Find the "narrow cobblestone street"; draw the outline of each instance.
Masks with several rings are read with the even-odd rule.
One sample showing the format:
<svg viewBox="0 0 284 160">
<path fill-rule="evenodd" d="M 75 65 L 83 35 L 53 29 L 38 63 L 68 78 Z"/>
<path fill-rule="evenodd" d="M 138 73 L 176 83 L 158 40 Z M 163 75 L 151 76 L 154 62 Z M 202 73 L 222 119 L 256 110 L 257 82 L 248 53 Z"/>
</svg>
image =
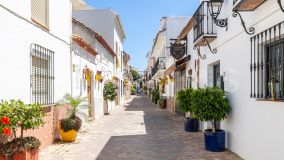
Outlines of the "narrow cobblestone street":
<svg viewBox="0 0 284 160">
<path fill-rule="evenodd" d="M 203 133 L 188 133 L 183 131 L 183 118 L 164 110 L 160 110 L 153 104 L 147 96 L 135 96 L 132 101 L 119 108 L 108 116 L 105 116 L 93 123 L 83 128 L 76 142 L 68 144 L 56 144 L 47 148 L 42 150 L 40 154 L 40 160 L 92 160 L 96 159 L 101 160 L 176 160 L 239 160 L 240 158 L 236 155 L 228 151 L 220 153 L 212 153 L 204 150 L 203 137 Z"/>
</svg>

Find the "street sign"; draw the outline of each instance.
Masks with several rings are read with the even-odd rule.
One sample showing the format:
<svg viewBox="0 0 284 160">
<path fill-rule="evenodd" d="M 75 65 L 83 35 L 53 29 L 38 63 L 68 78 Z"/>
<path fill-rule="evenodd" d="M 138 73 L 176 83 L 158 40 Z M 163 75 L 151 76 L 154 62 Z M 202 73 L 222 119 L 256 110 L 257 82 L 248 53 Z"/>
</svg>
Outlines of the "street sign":
<svg viewBox="0 0 284 160">
<path fill-rule="evenodd" d="M 182 58 L 183 58 L 186 53 L 186 43 L 174 42 L 175 43 L 171 43 L 170 52 L 173 57 L 177 60 L 181 59 Z"/>
</svg>

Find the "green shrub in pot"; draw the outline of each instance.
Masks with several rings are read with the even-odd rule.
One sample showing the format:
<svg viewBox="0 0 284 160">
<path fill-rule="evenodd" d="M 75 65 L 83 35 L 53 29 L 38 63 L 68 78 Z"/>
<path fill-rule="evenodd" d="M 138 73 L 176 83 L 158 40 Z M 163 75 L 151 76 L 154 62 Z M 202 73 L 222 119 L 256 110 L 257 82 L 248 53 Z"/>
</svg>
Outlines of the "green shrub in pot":
<svg viewBox="0 0 284 160">
<path fill-rule="evenodd" d="M 192 104 L 194 102 L 193 95 L 195 91 L 191 88 L 183 90 L 182 90 L 177 93 L 177 99 L 180 110 L 184 113 L 190 113 L 190 117 L 186 117 L 185 115 L 184 126 L 185 131 L 190 132 L 198 132 L 199 130 L 199 121 L 194 115 Z"/>
<path fill-rule="evenodd" d="M 205 88 L 196 90 L 193 95 L 193 100 L 194 98 L 192 105 L 193 109 L 192 109 L 195 115 L 199 120 L 203 121 L 207 121 L 211 123 L 211 129 L 205 130 L 204 134 L 205 140 L 205 148 L 210 151 L 221 151 L 225 150 L 225 133 L 223 130 L 217 129 L 217 123 L 225 119 L 228 115 L 230 111 L 230 106 L 228 101 L 225 95 L 225 92 L 221 89 L 213 87 L 207 87 Z"/>
</svg>

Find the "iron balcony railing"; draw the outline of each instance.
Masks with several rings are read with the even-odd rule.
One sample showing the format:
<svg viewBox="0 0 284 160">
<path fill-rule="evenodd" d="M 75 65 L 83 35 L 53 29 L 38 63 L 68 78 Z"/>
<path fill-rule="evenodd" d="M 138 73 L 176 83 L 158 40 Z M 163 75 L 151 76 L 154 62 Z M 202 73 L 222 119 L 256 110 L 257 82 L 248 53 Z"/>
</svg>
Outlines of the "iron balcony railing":
<svg viewBox="0 0 284 160">
<path fill-rule="evenodd" d="M 201 37 L 204 35 L 216 35 L 216 25 L 214 24 L 214 20 L 212 16 L 210 15 L 209 8 L 210 1 L 203 1 L 196 11 L 193 17 L 194 17 L 195 22 L 193 27 L 194 33 L 194 42 L 195 42 Z"/>
<path fill-rule="evenodd" d="M 166 57 L 159 57 L 156 62 L 152 70 L 152 76 L 154 76 L 157 72 L 159 69 L 165 69 L 166 68 L 165 63 L 165 61 Z"/>
</svg>

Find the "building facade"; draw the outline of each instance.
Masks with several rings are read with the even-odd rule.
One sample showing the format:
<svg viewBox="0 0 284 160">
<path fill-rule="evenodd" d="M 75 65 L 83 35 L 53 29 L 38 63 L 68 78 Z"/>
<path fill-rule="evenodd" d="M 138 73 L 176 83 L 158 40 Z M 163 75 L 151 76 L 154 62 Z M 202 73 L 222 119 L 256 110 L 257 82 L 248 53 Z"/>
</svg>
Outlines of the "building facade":
<svg viewBox="0 0 284 160">
<path fill-rule="evenodd" d="M 221 123 L 221 128 L 226 131 L 226 146 L 231 150 L 245 159 L 254 160 L 279 159 L 284 159 L 282 145 L 284 141 L 280 138 L 284 127 L 278 123 L 284 120 L 281 114 L 284 110 L 282 102 L 284 88 L 283 67 L 284 47 L 283 43 L 284 33 L 284 23 L 283 0 L 281 5 L 281 1 L 271 1 L 263 0 L 259 1 L 247 0 L 236 0 L 232 1 L 223 1 L 219 7 L 220 14 L 218 11 L 218 5 L 212 5 L 214 12 L 211 7 L 211 1 L 201 1 L 200 5 L 193 16 L 184 27 L 177 39 L 182 40 L 187 40 L 187 52 L 190 57 L 185 63 L 176 61 L 176 65 L 165 71 L 165 75 L 175 75 L 182 74 L 181 79 L 175 77 L 175 91 L 189 87 L 196 88 L 200 88 L 208 86 L 215 86 L 224 89 L 231 104 L 232 110 L 228 118 Z M 177 73 L 180 63 L 183 64 L 183 73 Z M 201 129 L 206 130 L 209 124 L 202 122 Z M 271 129 L 263 129 L 267 126 L 271 126 Z"/>
<path fill-rule="evenodd" d="M 81 106 L 79 113 L 84 120 L 87 121 L 91 119 L 96 119 L 111 111 L 114 106 L 114 102 L 105 102 L 103 96 L 103 91 L 104 85 L 107 81 L 111 81 L 114 74 L 115 62 L 116 55 L 115 53 L 108 44 L 103 37 L 93 30 L 85 26 L 84 24 L 73 18 L 72 55 L 71 59 L 72 59 L 73 74 L 72 75 L 72 91 L 74 96 L 78 96 L 87 97 L 88 101 L 87 106 Z M 110 103 L 107 105 L 104 103 Z"/>
<path fill-rule="evenodd" d="M 123 62 L 123 43 L 126 37 L 125 38 L 125 33 L 119 16 L 117 13 L 110 9 L 94 9 L 90 10 L 79 10 L 73 11 L 73 17 L 83 23 L 88 27 L 96 31 L 104 37 L 106 41 L 114 51 L 116 53 L 116 57 L 115 62 L 116 67 L 114 70 L 114 74 L 113 78 L 116 82 L 117 85 L 119 89 L 119 93 L 115 102 L 118 105 L 124 102 L 124 92 L 123 94 L 124 86 L 124 82 L 123 75 L 124 71 Z M 92 19 L 92 21 L 89 20 Z"/>
<path fill-rule="evenodd" d="M 34 135 L 39 138 L 44 146 L 51 144 L 56 137 L 55 133 L 57 120 L 64 117 L 65 112 L 54 108 L 53 105 L 67 93 L 71 93 L 70 48 L 70 39 L 72 32 L 71 23 L 72 5 L 69 0 L 56 1 L 56 0 L 25 0 L 21 1 L 0 1 L 0 17 L 3 21 L 0 27 L 0 32 L 3 39 L 1 47 L 3 54 L 0 55 L 0 62 L 1 67 L 0 72 L 2 76 L 0 83 L 1 92 L 0 93 L 1 99 L 20 99 L 27 103 L 38 103 L 43 105 L 47 114 L 46 119 L 46 124 L 41 128 L 24 134 Z M 56 111 L 58 113 L 57 117 L 54 117 Z"/>
</svg>

